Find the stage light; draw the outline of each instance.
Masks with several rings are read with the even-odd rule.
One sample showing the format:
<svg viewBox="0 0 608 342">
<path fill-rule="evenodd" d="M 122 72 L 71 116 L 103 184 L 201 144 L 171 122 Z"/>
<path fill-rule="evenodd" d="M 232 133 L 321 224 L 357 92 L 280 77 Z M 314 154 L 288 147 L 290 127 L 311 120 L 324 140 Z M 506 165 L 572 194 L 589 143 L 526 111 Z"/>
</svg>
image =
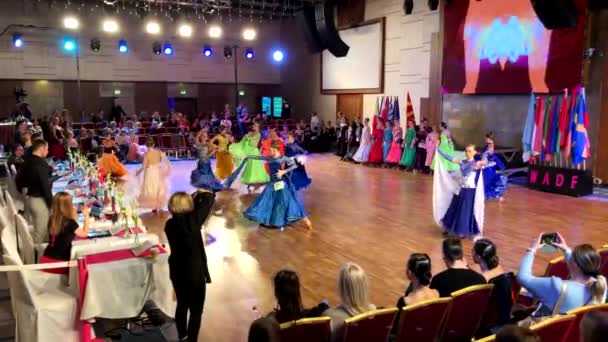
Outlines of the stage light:
<svg viewBox="0 0 608 342">
<path fill-rule="evenodd" d="M 160 26 L 157 22 L 153 21 L 146 23 L 146 32 L 150 34 L 159 34 L 160 32 Z"/>
<path fill-rule="evenodd" d="M 182 37 L 188 38 L 192 36 L 193 30 L 191 25 L 187 24 L 181 24 L 178 30 L 178 34 Z"/>
<path fill-rule="evenodd" d="M 90 47 L 92 51 L 97 52 L 100 50 L 101 44 L 99 39 L 97 38 L 92 38 L 90 42 Z"/>
<path fill-rule="evenodd" d="M 222 34 L 222 30 L 221 27 L 217 26 L 212 26 L 211 28 L 210 26 L 208 33 L 209 37 L 214 38 L 220 38 Z"/>
<path fill-rule="evenodd" d="M 203 49 L 203 52 L 204 56 L 208 57 L 212 56 L 213 52 L 211 47 L 207 45 L 205 45 Z"/>
<path fill-rule="evenodd" d="M 173 49 L 171 44 L 167 42 L 163 45 L 163 53 L 166 55 L 172 55 L 173 53 Z"/>
<path fill-rule="evenodd" d="M 249 47 L 246 51 L 245 56 L 247 59 L 253 59 L 254 57 L 254 53 L 252 49 L 250 48 Z"/>
<path fill-rule="evenodd" d="M 284 56 L 283 52 L 280 50 L 275 50 L 273 53 L 273 57 L 274 61 L 279 62 L 281 62 L 283 60 Z"/>
<path fill-rule="evenodd" d="M 248 29 L 244 29 L 242 35 L 243 35 L 243 39 L 250 41 L 255 39 L 257 34 L 255 30 L 251 28 L 246 28 Z"/>
<path fill-rule="evenodd" d="M 107 19 L 103 21 L 102 26 L 102 30 L 105 32 L 110 33 L 114 33 L 118 31 L 119 27 L 118 22 L 112 19 Z"/>
<path fill-rule="evenodd" d="M 14 47 L 20 48 L 23 46 L 23 42 L 21 34 L 17 33 L 14 33 L 12 37 Z"/>
<path fill-rule="evenodd" d="M 68 16 L 63 19 L 63 24 L 66 29 L 75 30 L 79 28 L 79 21 L 76 17 L 70 16 Z"/>
<path fill-rule="evenodd" d="M 128 51 L 128 46 L 126 41 L 124 40 L 120 40 L 118 44 L 118 46 L 119 52 L 123 53 L 127 53 Z"/>
<path fill-rule="evenodd" d="M 160 55 L 162 51 L 162 48 L 160 43 L 158 42 L 154 42 L 153 45 L 153 53 L 157 55 Z"/>
<path fill-rule="evenodd" d="M 65 51 L 70 52 L 74 51 L 77 47 L 77 46 L 76 42 L 72 39 L 65 39 L 63 43 L 63 47 Z"/>
<path fill-rule="evenodd" d="M 229 46 L 225 46 L 224 49 L 224 56 L 227 58 L 231 58 L 232 56 L 232 48 Z"/>
</svg>

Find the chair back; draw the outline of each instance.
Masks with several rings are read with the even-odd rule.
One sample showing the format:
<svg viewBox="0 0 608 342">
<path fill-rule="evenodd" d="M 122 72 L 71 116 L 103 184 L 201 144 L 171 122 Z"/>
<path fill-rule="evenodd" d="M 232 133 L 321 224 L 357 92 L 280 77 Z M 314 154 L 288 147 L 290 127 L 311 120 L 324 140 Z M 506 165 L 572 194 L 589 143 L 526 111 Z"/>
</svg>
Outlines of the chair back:
<svg viewBox="0 0 608 342">
<path fill-rule="evenodd" d="M 513 292 L 514 283 L 516 282 L 514 273 L 511 272 L 504 274 L 504 281 L 508 282 L 509 288 L 508 287 L 509 293 L 501 293 L 497 292 L 497 288 L 495 287 L 490 298 L 484 314 L 482 320 L 480 328 L 488 332 L 491 328 L 504 323 L 506 322 L 500 322 L 501 318 L 501 313 L 505 314 L 511 312 L 512 306 L 515 301 L 516 296 L 514 296 Z M 518 292 L 521 287 L 518 282 L 516 286 Z M 501 307 L 501 304 L 510 305 L 507 307 Z M 508 298 L 499 298 L 504 295 L 508 296 Z"/>
<path fill-rule="evenodd" d="M 20 255 L 23 261 L 27 264 L 33 264 L 37 263 L 36 256 L 35 246 L 29 228 L 29 226 L 25 218 L 17 213 L 15 213 L 15 220 L 17 235 L 18 240 L 19 238 Z"/>
<path fill-rule="evenodd" d="M 496 335 L 491 335 L 484 338 L 475 340 L 474 342 L 495 342 L 496 340 Z"/>
<path fill-rule="evenodd" d="M 602 248 L 598 249 L 598 253 L 599 253 L 601 258 L 601 262 L 600 273 L 606 277 L 608 277 L 608 246 L 603 246 Z"/>
<path fill-rule="evenodd" d="M 34 306 L 34 301 L 33 299 L 23 271 L 13 271 L 11 272 L 7 272 L 11 296 L 11 299 L 14 300 L 15 305 L 19 304 L 22 305 L 29 305 Z M 7 254 L 3 255 L 4 264 L 8 266 L 22 266 L 23 264 L 20 259 L 17 258 L 13 255 Z M 4 236 L 2 236 L 3 240 L 4 242 Z"/>
<path fill-rule="evenodd" d="M 281 341 L 298 342 L 328 342 L 330 337 L 330 323 L 331 319 L 328 317 L 320 317 L 318 318 L 305 318 L 280 324 L 280 331 Z"/>
<path fill-rule="evenodd" d="M 161 147 L 167 149 L 171 149 L 175 148 L 174 144 L 173 143 L 173 138 L 171 134 L 165 134 L 161 135 Z"/>
<path fill-rule="evenodd" d="M 554 276 L 560 278 L 567 281 L 570 277 L 568 266 L 564 256 L 561 256 L 550 261 L 545 271 L 545 277 L 550 277 Z"/>
<path fill-rule="evenodd" d="M 563 315 L 550 318 L 532 326 L 530 329 L 539 337 L 542 342 L 560 342 L 564 341 L 570 330 L 576 318 L 576 315 Z"/>
<path fill-rule="evenodd" d="M 452 298 L 438 298 L 417 303 L 404 308 L 400 315 L 399 326 L 396 342 L 417 341 L 436 341 L 440 335 L 442 327 L 444 323 L 452 302 Z"/>
<path fill-rule="evenodd" d="M 370 311 L 345 320 L 344 341 L 345 342 L 386 341 L 388 339 L 398 308 L 388 308 L 386 309 L 382 309 Z"/>
<path fill-rule="evenodd" d="M 471 286 L 455 292 L 451 294 L 452 300 L 451 308 L 446 320 L 441 341 L 444 342 L 471 340 L 475 334 L 479 326 L 493 289 L 495 285 L 489 284 Z"/>
<path fill-rule="evenodd" d="M 580 342 L 580 323 L 584 315 L 589 312 L 601 311 L 602 312 L 608 312 L 608 304 L 598 304 L 596 305 L 591 305 L 571 310 L 566 313 L 569 315 L 575 315 L 576 317 L 569 332 L 567 336 L 562 342 Z"/>
<path fill-rule="evenodd" d="M 146 143 L 148 136 L 146 135 L 139 135 L 138 138 L 138 145 L 144 145 L 145 147 Z"/>
<path fill-rule="evenodd" d="M 2 250 L 4 255 L 9 255 L 15 260 L 22 264 L 23 263 L 20 255 L 18 251 L 18 247 L 16 230 L 13 222 L 11 223 L 7 218 L 4 213 L 0 213 L 0 224 L 1 228 L 0 238 L 0 242 L 2 245 Z"/>
</svg>

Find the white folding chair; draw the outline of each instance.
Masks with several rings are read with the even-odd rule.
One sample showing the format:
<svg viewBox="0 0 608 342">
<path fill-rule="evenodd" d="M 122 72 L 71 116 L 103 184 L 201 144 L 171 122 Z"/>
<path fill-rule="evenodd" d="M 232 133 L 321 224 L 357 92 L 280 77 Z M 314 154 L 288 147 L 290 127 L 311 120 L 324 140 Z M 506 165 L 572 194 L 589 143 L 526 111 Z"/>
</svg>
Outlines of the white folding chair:
<svg viewBox="0 0 608 342">
<path fill-rule="evenodd" d="M 11 170 L 7 174 L 7 185 L 8 195 L 12 196 L 12 200 L 14 200 L 13 206 L 15 206 L 17 210 L 22 211 L 24 210 L 24 206 L 25 198 L 24 194 L 20 193 L 17 188 L 15 179 L 16 171 L 14 165 L 11 165 Z"/>
<path fill-rule="evenodd" d="M 37 262 L 35 255 L 36 255 L 33 240 L 30 232 L 30 228 L 26 220 L 18 213 L 13 201 L 11 195 L 5 192 L 3 193 L 7 210 L 5 210 L 6 216 L 8 223 L 6 226 L 11 229 L 15 229 L 17 240 L 17 246 L 21 259 L 27 264 L 32 264 Z"/>
<path fill-rule="evenodd" d="M 67 291 L 64 285 L 64 276 L 35 270 L 22 270 L 8 272 L 9 283 L 12 300 L 14 301 L 14 314 L 17 324 L 15 336 L 17 342 L 55 342 L 59 341 L 76 342 L 80 341 L 80 334 L 78 330 L 78 311 L 76 295 Z M 3 255 L 5 265 L 22 266 L 22 262 L 10 255 Z"/>
</svg>

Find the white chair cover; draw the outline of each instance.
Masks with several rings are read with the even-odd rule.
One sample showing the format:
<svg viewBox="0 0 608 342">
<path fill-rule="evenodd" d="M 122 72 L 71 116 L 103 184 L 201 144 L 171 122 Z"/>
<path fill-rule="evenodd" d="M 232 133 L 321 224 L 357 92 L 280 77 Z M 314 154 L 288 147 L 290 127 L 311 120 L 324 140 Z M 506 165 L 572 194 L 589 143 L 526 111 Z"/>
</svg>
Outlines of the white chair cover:
<svg viewBox="0 0 608 342">
<path fill-rule="evenodd" d="M 29 227 L 24 217 L 18 214 L 15 214 L 16 221 L 17 235 L 19 240 L 20 254 L 23 261 L 27 264 L 33 264 L 37 263 L 34 242 L 29 230 Z"/>
<path fill-rule="evenodd" d="M 77 315 L 78 311 L 76 295 L 65 290 L 64 281 L 64 276 L 40 271 L 13 271 L 8 274 L 11 293 L 14 302 L 15 318 L 17 322 L 16 337 L 16 342 L 56 342 L 60 341 L 73 342 L 78 342 L 80 338 Z M 22 265 L 21 261 L 9 255 L 4 255 L 4 261 L 6 265 Z"/>
<path fill-rule="evenodd" d="M 14 200 L 13 206 L 18 210 L 24 211 L 24 206 L 25 196 L 18 191 L 15 180 L 16 171 L 13 164 L 10 171 L 7 174 L 7 186 L 8 194 L 12 195 L 12 200 Z"/>
</svg>

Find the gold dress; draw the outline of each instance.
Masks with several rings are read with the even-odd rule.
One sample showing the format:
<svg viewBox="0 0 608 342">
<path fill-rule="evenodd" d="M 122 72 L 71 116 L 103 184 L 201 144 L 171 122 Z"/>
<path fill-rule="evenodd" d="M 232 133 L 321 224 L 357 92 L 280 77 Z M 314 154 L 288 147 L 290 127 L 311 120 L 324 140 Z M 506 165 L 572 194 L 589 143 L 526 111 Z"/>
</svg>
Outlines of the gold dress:
<svg viewBox="0 0 608 342">
<path fill-rule="evenodd" d="M 217 134 L 212 140 L 211 138 L 210 144 L 217 145 L 216 162 L 216 168 L 215 173 L 218 179 L 223 180 L 230 176 L 234 169 L 234 165 L 232 157 L 228 150 L 228 146 L 230 142 L 228 138 L 221 134 Z"/>
</svg>

